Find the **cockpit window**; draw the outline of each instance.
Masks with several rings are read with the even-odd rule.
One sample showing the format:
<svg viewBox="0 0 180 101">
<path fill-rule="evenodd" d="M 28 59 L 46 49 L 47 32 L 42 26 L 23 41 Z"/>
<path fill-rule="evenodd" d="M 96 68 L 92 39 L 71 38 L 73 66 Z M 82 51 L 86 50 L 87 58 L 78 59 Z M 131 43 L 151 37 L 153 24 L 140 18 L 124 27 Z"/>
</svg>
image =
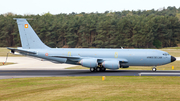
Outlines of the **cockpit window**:
<svg viewBox="0 0 180 101">
<path fill-rule="evenodd" d="M 162 54 L 165 56 L 166 56 L 170 55 L 167 53 Z"/>
</svg>

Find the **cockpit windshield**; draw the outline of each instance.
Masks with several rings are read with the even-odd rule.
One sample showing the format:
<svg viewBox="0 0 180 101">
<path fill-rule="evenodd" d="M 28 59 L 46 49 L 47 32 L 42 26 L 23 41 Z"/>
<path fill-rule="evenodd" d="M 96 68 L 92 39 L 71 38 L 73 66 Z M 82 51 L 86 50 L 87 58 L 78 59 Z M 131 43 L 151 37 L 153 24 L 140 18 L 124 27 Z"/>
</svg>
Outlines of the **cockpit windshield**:
<svg viewBox="0 0 180 101">
<path fill-rule="evenodd" d="M 170 55 L 167 53 L 162 54 L 165 56 L 166 56 Z"/>
</svg>

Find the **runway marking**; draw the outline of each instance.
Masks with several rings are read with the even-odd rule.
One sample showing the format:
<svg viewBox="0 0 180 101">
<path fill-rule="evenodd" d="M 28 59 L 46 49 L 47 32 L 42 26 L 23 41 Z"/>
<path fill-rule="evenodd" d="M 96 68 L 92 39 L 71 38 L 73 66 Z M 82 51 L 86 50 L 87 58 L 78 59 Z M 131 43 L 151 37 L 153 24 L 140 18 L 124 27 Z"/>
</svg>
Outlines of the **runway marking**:
<svg viewBox="0 0 180 101">
<path fill-rule="evenodd" d="M 180 75 L 180 73 L 137 73 L 140 75 L 149 75 L 147 74 L 152 75 Z"/>
</svg>

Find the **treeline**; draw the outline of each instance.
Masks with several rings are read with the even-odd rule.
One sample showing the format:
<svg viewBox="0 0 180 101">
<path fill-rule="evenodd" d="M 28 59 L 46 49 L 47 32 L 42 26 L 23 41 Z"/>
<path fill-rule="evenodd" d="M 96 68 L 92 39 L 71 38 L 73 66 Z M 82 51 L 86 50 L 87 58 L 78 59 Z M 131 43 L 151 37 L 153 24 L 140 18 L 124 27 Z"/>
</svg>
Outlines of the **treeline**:
<svg viewBox="0 0 180 101">
<path fill-rule="evenodd" d="M 118 48 L 122 47 L 131 48 L 152 48 L 169 47 L 176 46 L 180 41 L 180 8 L 168 7 L 169 8 L 164 8 L 157 10 L 152 9 L 147 11 L 133 11 L 111 12 L 107 11 L 103 13 L 87 13 L 89 14 L 83 12 L 79 14 L 73 12 L 70 14 L 61 14 L 53 15 L 49 13 L 42 15 L 18 15 L 10 13 L 0 15 L 0 47 L 8 47 L 21 46 L 19 33 L 18 30 L 17 25 L 13 18 L 32 18 L 36 20 L 29 20 L 29 22 L 42 41 L 46 44 L 51 47 L 76 47 L 81 48 L 81 47 L 85 48 L 89 47 L 104 48 Z"/>
</svg>

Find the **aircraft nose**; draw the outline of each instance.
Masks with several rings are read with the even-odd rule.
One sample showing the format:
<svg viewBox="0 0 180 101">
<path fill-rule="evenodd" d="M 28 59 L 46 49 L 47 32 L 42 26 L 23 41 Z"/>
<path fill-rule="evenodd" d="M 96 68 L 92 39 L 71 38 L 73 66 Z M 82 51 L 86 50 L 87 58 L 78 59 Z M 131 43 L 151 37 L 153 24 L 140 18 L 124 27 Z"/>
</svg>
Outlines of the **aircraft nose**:
<svg viewBox="0 0 180 101">
<path fill-rule="evenodd" d="M 176 60 L 176 58 L 172 56 L 171 57 L 171 62 L 177 61 Z"/>
</svg>

